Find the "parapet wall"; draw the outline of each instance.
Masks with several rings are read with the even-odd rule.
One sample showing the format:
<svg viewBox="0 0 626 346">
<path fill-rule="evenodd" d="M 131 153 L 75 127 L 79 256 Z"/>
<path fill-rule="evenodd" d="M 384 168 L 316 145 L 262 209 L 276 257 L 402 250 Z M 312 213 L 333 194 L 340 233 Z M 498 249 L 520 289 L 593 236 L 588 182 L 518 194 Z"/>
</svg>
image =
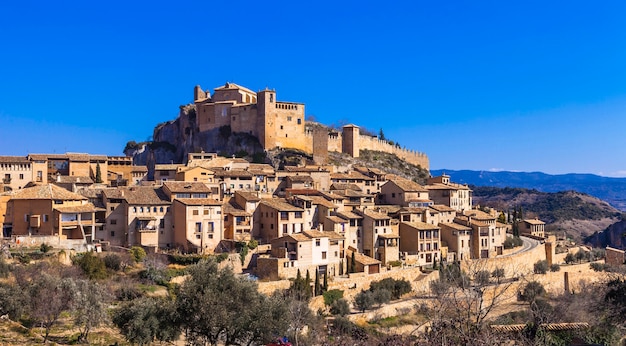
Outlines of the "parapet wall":
<svg viewBox="0 0 626 346">
<path fill-rule="evenodd" d="M 394 154 L 400 158 L 412 164 L 420 166 L 425 169 L 429 170 L 429 159 L 427 154 L 413 150 L 407 149 L 391 144 L 385 140 L 381 140 L 375 137 L 364 135 L 359 135 L 357 145 L 359 150 L 366 150 L 379 151 Z M 328 151 L 342 152 L 343 138 L 341 133 L 334 133 L 328 135 Z M 313 131 L 306 131 L 303 140 L 305 148 L 304 150 L 308 152 L 313 152 Z"/>
</svg>

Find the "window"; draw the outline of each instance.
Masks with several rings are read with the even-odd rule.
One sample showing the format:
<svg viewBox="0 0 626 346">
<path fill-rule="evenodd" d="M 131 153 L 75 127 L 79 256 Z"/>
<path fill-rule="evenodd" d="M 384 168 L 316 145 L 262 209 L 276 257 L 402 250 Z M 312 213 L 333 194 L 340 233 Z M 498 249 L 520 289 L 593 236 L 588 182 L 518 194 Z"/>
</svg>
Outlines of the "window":
<svg viewBox="0 0 626 346">
<path fill-rule="evenodd" d="M 160 228 L 164 228 L 165 226 L 165 221 L 166 220 L 162 219 L 161 218 L 159 226 Z"/>
<path fill-rule="evenodd" d="M 316 239 L 316 246 L 318 246 L 318 248 L 321 244 L 321 243 L 320 239 Z"/>
<path fill-rule="evenodd" d="M 113 207 L 110 207 L 110 211 L 114 211 L 115 207 L 111 206 Z"/>
<path fill-rule="evenodd" d="M 212 233 L 214 232 L 214 222 L 208 222 L 207 226 L 208 228 L 207 227 L 207 232 Z"/>
<path fill-rule="evenodd" d="M 201 222 L 196 222 L 195 225 L 195 232 L 199 233 L 202 232 L 202 226 Z"/>
<path fill-rule="evenodd" d="M 159 210 L 161 211 L 159 212 L 161 212 L 165 211 L 164 210 L 163 206 L 162 208 L 161 206 Z"/>
<path fill-rule="evenodd" d="M 198 210 L 194 209 L 192 212 L 192 215 L 198 215 L 199 214 Z"/>
<path fill-rule="evenodd" d="M 110 234 L 111 237 L 114 237 L 115 236 L 115 232 L 113 231 L 111 231 Z"/>
<path fill-rule="evenodd" d="M 115 219 L 111 219 L 110 222 L 111 225 L 116 225 L 117 224 L 117 220 Z"/>
<path fill-rule="evenodd" d="M 320 254 L 322 255 L 322 259 L 326 259 L 327 257 L 327 253 L 328 252 L 324 251 Z"/>
<path fill-rule="evenodd" d="M 204 209 L 203 214 L 205 215 L 209 215 L 209 210 L 208 209 Z"/>
<path fill-rule="evenodd" d="M 48 222 L 48 216 L 49 215 L 45 214 L 43 216 L 43 222 Z"/>
<path fill-rule="evenodd" d="M 288 212 L 280 212 L 280 219 L 283 220 L 288 220 Z"/>
<path fill-rule="evenodd" d="M 19 179 L 24 179 L 24 174 L 19 174 Z"/>
<path fill-rule="evenodd" d="M 196 239 L 200 239 L 201 237 L 201 235 L 200 234 L 196 234 Z"/>
<path fill-rule="evenodd" d="M 283 224 L 283 231 L 282 229 L 283 235 L 284 235 L 288 233 L 288 226 L 287 224 Z"/>
<path fill-rule="evenodd" d="M 302 218 L 302 212 L 297 211 L 296 213 L 295 211 L 295 218 Z"/>
<path fill-rule="evenodd" d="M 208 238 L 211 239 L 213 239 L 213 234 L 208 234 Z"/>
<path fill-rule="evenodd" d="M 292 117 L 290 116 L 288 116 L 287 119 L 287 121 L 292 121 Z"/>
<path fill-rule="evenodd" d="M 300 125 L 301 123 L 301 118 L 298 118 L 297 120 L 297 124 Z"/>
</svg>

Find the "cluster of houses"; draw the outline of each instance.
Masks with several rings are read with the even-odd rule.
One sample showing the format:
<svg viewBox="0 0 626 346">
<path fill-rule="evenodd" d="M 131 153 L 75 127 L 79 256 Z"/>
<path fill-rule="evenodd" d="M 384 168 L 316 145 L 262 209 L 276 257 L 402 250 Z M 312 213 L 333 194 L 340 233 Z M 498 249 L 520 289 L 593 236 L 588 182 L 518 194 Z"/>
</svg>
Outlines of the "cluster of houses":
<svg viewBox="0 0 626 346">
<path fill-rule="evenodd" d="M 297 270 L 316 270 L 332 276 L 342 274 L 351 261 L 356 272 L 374 273 L 391 264 L 430 266 L 438 262 L 493 257 L 503 253 L 503 245 L 510 225 L 499 223 L 497 212 L 487 212 L 472 208 L 472 190 L 466 185 L 452 183 L 447 175 L 430 178 L 425 185 L 376 169 L 360 166 L 347 167 L 323 166 L 288 166 L 278 170 L 267 164 L 254 164 L 242 159 L 220 157 L 212 153 L 190 153 L 186 164 L 156 165 L 150 172 L 146 166 L 134 166 L 128 158 L 69 153 L 60 155 L 30 155 L 26 157 L 0 157 L 0 176 L 4 176 L 0 201 L 0 221 L 3 225 L 3 236 L 19 242 L 45 236 L 57 245 L 76 248 L 82 246 L 121 247 L 141 246 L 152 251 L 178 250 L 187 253 L 209 253 L 233 251 L 237 243 L 255 240 L 267 251 L 259 251 L 254 262 L 257 276 L 271 278 L 295 277 Z M 522 220 L 520 232 L 544 237 L 544 223 L 538 220 Z"/>
</svg>

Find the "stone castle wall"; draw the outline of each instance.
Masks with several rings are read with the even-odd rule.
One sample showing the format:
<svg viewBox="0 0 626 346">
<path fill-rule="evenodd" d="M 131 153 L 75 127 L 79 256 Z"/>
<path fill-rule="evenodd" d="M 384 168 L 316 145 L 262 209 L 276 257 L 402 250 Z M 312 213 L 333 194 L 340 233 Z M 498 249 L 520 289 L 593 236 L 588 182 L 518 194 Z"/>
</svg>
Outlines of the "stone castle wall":
<svg viewBox="0 0 626 346">
<path fill-rule="evenodd" d="M 373 137 L 365 135 L 359 135 L 357 145 L 360 151 L 365 149 L 367 150 L 378 151 L 394 154 L 400 158 L 412 164 L 420 166 L 425 169 L 429 169 L 429 159 L 427 154 L 389 144 L 389 142 Z M 341 133 L 328 134 L 328 151 L 343 152 L 343 137 Z M 302 146 L 303 151 L 313 152 L 313 131 L 306 131 L 303 137 Z"/>
</svg>

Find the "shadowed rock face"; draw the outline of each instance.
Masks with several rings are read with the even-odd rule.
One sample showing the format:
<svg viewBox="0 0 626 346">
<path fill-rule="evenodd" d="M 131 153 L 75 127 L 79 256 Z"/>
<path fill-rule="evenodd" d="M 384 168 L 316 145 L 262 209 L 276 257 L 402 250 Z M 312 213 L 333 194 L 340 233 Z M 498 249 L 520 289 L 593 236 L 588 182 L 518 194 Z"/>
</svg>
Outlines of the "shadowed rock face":
<svg viewBox="0 0 626 346">
<path fill-rule="evenodd" d="M 183 106 L 177 119 L 156 126 L 153 133 L 153 142 L 144 143 L 135 149 L 129 150 L 124 154 L 133 157 L 134 164 L 152 166 L 156 164 L 185 163 L 188 153 L 202 151 L 224 153 L 229 155 L 244 152 L 251 155 L 263 151 L 257 138 L 246 133 L 231 133 L 230 128 L 222 128 L 200 133 L 196 121 L 195 109 L 191 106 Z"/>
<path fill-rule="evenodd" d="M 594 234 L 586 239 L 586 242 L 594 246 L 603 248 L 609 246 L 620 249 L 626 248 L 626 220 L 622 220 L 609 226 L 606 230 Z"/>
</svg>

